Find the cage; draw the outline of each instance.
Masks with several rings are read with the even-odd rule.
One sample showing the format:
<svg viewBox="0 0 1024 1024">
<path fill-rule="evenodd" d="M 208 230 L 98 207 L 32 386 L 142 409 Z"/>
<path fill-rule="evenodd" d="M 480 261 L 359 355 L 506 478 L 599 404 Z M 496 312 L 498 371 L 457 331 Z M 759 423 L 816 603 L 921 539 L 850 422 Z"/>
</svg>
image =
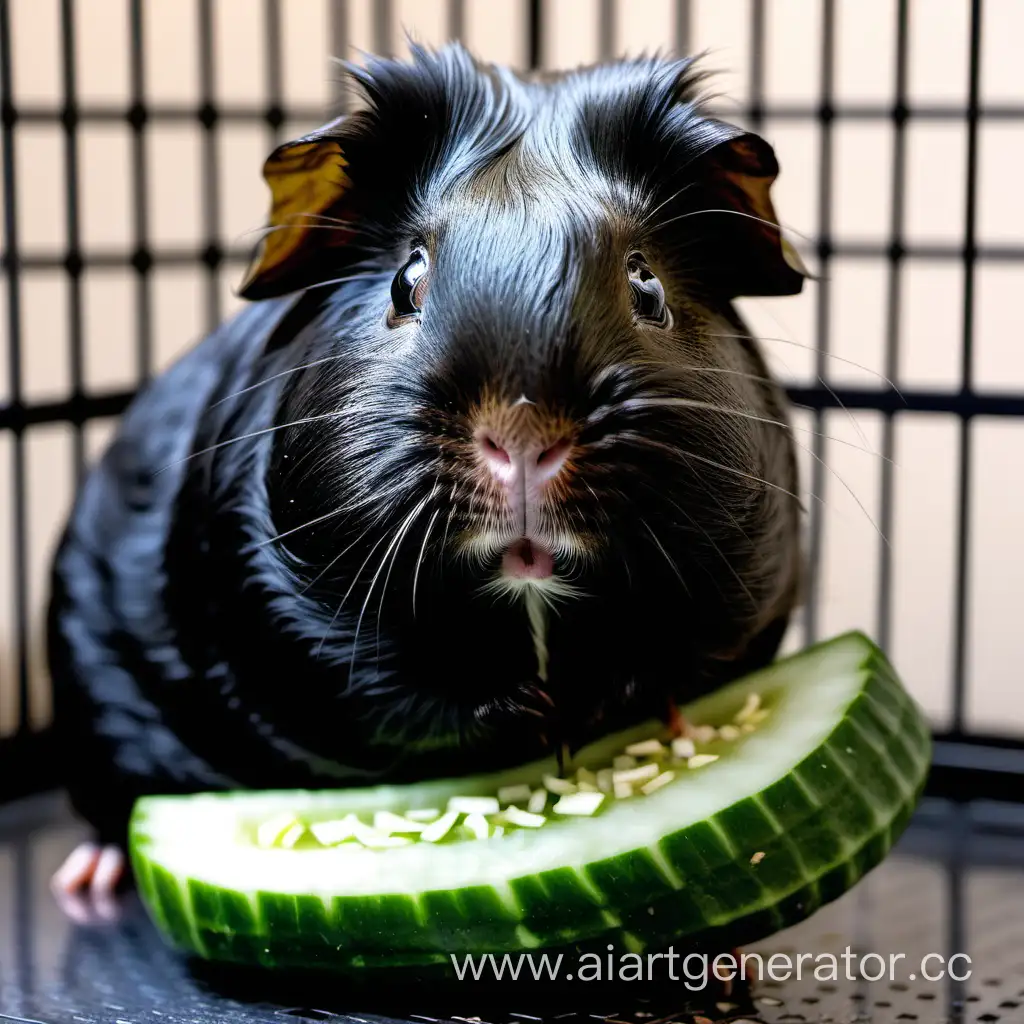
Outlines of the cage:
<svg viewBox="0 0 1024 1024">
<path fill-rule="evenodd" d="M 1024 151 L 1024 85 L 1016 43 L 1024 32 L 1024 7 L 1014 0 L 172 0 L 0 0 L 4 285 L 0 298 L 5 353 L 0 375 L 0 1019 L 34 1021 L 383 1020 L 391 997 L 352 1006 L 338 993 L 295 1003 L 213 992 L 184 971 L 136 917 L 98 930 L 64 919 L 48 897 L 47 878 L 81 833 L 55 789 L 61 754 L 49 732 L 50 698 L 41 642 L 47 562 L 77 484 L 136 389 L 238 306 L 234 293 L 266 209 L 261 163 L 273 145 L 322 123 L 345 102 L 330 71 L 330 55 L 402 54 L 409 34 L 428 45 L 459 37 L 479 56 L 518 67 L 560 68 L 642 51 L 709 52 L 724 117 L 765 134 L 781 159 L 776 202 L 782 218 L 804 241 L 818 277 L 798 298 L 740 303 L 794 401 L 808 493 L 807 544 L 814 571 L 810 596 L 786 643 L 791 648 L 852 626 L 877 637 L 931 717 L 936 749 L 927 797 L 898 849 L 854 890 L 797 928 L 758 945 L 766 952 L 867 950 L 917 963 L 928 954 L 969 957 L 970 970 L 934 981 L 913 972 L 825 984 L 810 976 L 755 985 L 750 1006 L 692 1007 L 685 992 L 609 994 L 615 1005 L 550 1007 L 522 988 L 498 1008 L 476 1006 L 473 995 L 401 1019 L 670 1021 L 702 1016 L 783 1021 L 1024 1021 L 1024 692 L 1019 580 L 1024 572 L 1019 448 L 1024 442 L 1024 360 L 1016 326 L 1024 246 L 1024 211 L 1013 179 Z"/>
</svg>

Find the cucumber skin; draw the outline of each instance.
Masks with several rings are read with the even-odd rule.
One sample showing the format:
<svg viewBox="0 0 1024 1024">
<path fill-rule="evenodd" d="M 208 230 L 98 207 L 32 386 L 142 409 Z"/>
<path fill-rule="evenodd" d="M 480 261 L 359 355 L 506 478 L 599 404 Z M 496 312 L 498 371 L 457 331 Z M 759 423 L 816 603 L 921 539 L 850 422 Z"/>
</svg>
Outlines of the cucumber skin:
<svg viewBox="0 0 1024 1024">
<path fill-rule="evenodd" d="M 320 898 L 259 893 L 255 909 L 247 895 L 176 878 L 150 857 L 143 824 L 132 820 L 130 854 L 141 898 L 155 924 L 168 941 L 184 953 L 212 961 L 289 970 L 321 969 L 361 979 L 380 972 L 434 980 L 455 979 L 451 956 L 511 953 L 564 953 L 569 962 L 581 952 L 652 952 L 671 946 L 676 950 L 724 950 L 755 942 L 803 920 L 850 889 L 888 853 L 909 822 L 926 783 L 932 742 L 922 711 L 904 689 L 883 653 L 865 637 L 864 686 L 828 739 L 787 776 L 707 819 L 661 838 L 656 858 L 647 847 L 587 865 L 585 882 L 572 867 L 510 881 L 519 913 L 509 908 L 491 887 L 421 894 L 420 903 L 405 895 L 335 898 L 329 913 Z M 673 887 L 671 873 L 686 881 L 682 888 Z M 760 851 L 766 855 L 756 866 L 750 859 Z"/>
</svg>

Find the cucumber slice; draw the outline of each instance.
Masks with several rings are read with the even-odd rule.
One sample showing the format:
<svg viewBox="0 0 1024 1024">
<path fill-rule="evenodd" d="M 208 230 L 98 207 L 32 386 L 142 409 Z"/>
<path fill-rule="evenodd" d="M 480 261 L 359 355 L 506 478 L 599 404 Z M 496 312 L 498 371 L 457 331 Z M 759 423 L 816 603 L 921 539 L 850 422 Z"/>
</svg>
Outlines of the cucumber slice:
<svg viewBox="0 0 1024 1024">
<path fill-rule="evenodd" d="M 451 968 L 451 955 L 538 951 L 603 941 L 632 952 L 697 942 L 743 945 L 795 923 L 847 890 L 884 857 L 916 807 L 930 764 L 931 740 L 925 719 L 878 648 L 861 633 L 849 633 L 777 662 L 684 708 L 697 743 L 674 743 L 656 721 L 595 742 L 575 759 L 576 794 L 547 794 L 543 824 L 516 825 L 513 813 L 497 829 L 486 826 L 499 794 L 516 796 L 521 814 L 535 815 L 521 800 L 542 790 L 556 774 L 553 759 L 490 775 L 340 791 L 288 791 L 143 798 L 135 807 L 130 827 L 130 852 L 140 893 L 156 925 L 173 944 L 202 958 L 279 967 L 323 967 L 364 973 L 369 967 Z M 599 785 L 654 760 L 675 757 L 672 769 L 641 773 L 628 800 L 600 791 Z M 412 822 L 430 819 L 421 831 L 379 832 L 361 822 L 396 822 L 396 816 Z M 347 822 L 337 846 L 323 847 L 314 835 L 331 833 L 324 822 Z M 386 840 L 366 845 L 351 837 L 361 829 Z M 473 818 L 473 827 L 455 826 L 461 807 Z M 585 813 L 561 814 L 554 813 L 560 800 Z M 441 823 L 435 841 L 423 841 L 432 820 Z"/>
</svg>

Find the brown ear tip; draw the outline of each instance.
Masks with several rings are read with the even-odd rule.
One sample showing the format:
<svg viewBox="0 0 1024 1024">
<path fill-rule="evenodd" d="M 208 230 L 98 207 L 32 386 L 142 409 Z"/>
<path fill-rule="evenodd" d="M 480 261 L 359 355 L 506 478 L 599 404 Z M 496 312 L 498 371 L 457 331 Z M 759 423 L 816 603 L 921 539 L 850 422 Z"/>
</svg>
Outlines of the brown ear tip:
<svg viewBox="0 0 1024 1024">
<path fill-rule="evenodd" d="M 783 236 L 780 240 L 780 246 L 783 258 L 786 264 L 797 274 L 802 278 L 814 280 L 816 279 L 807 267 L 797 249 Z"/>
<path fill-rule="evenodd" d="M 237 297 L 247 301 L 261 301 L 265 299 L 274 297 L 277 293 L 273 287 L 273 277 L 269 277 L 261 261 L 256 260 L 247 270 L 236 290 Z"/>
</svg>

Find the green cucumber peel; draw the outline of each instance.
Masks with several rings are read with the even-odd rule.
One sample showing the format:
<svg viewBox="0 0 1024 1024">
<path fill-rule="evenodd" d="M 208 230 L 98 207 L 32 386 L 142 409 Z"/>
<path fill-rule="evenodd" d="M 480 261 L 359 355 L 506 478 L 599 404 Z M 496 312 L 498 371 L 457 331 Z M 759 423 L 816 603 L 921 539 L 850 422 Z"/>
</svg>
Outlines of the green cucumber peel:
<svg viewBox="0 0 1024 1024">
<path fill-rule="evenodd" d="M 554 758 L 498 773 L 408 785 L 318 792 L 288 791 L 143 798 L 136 806 L 130 826 L 130 851 L 142 899 L 159 929 L 173 944 L 200 957 L 277 967 L 319 966 L 343 972 L 403 966 L 443 969 L 452 955 L 536 951 L 607 940 L 634 951 L 706 940 L 747 943 L 795 923 L 843 893 L 884 857 L 909 820 L 926 780 L 932 744 L 924 716 L 877 647 L 861 633 L 848 633 L 804 650 L 681 709 L 695 728 L 752 723 L 754 731 L 679 744 L 680 758 L 718 757 L 695 768 L 672 769 L 673 777 L 641 792 L 666 772 L 640 779 L 628 800 L 605 793 L 593 814 L 556 815 L 552 808 L 572 796 L 547 793 L 540 826 L 492 821 L 487 800 L 514 793 L 522 814 L 537 814 L 521 800 L 557 774 Z M 322 822 L 394 820 L 411 813 L 409 832 L 389 834 L 397 843 L 370 848 L 350 839 L 326 848 L 307 835 L 287 847 L 257 845 L 256 830 L 276 819 L 283 838 L 297 821 L 307 830 Z M 620 757 L 641 765 L 653 755 L 634 744 L 673 742 L 657 721 L 594 743 L 575 758 L 570 770 L 590 787 Z M 445 817 L 451 799 L 478 798 L 449 833 L 474 814 L 472 832 L 423 842 L 424 832 Z M 434 820 L 416 822 L 417 810 L 432 811 Z"/>
</svg>

